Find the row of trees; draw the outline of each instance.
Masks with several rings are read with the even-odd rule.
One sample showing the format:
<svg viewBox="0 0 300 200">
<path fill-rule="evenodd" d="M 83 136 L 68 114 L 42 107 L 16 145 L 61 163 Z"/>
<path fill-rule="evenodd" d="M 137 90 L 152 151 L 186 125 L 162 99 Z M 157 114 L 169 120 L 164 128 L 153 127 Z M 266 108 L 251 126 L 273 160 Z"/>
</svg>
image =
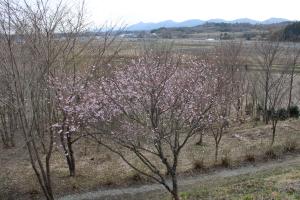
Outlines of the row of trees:
<svg viewBox="0 0 300 200">
<path fill-rule="evenodd" d="M 286 47 L 282 45 L 278 42 L 265 42 L 257 43 L 255 47 L 256 51 L 256 60 L 261 71 L 262 72 L 257 73 L 259 84 L 253 84 L 252 87 L 257 87 L 264 93 L 258 96 L 261 100 L 263 107 L 262 109 L 263 113 L 263 120 L 267 125 L 271 119 L 272 122 L 272 138 L 271 145 L 274 145 L 277 123 L 280 118 L 279 113 L 282 108 L 287 108 L 287 110 L 291 110 L 292 103 L 293 99 L 293 92 L 297 66 L 299 60 L 300 50 L 295 43 L 288 43 L 288 46 Z M 294 97 L 294 103 L 297 98 Z"/>
<path fill-rule="evenodd" d="M 216 146 L 215 159 L 217 160 L 219 147 L 222 137 L 231 121 L 243 121 L 245 117 L 245 108 L 251 104 L 254 116 L 259 105 L 263 105 L 263 116 L 266 123 L 272 120 L 273 128 L 272 144 L 274 143 L 276 127 L 278 119 L 277 110 L 283 106 L 284 99 L 288 98 L 288 109 L 292 104 L 292 97 L 296 68 L 300 52 L 296 46 L 285 48 L 277 42 L 258 42 L 255 47 L 255 63 L 258 63 L 259 75 L 248 68 L 243 43 L 231 42 L 222 43 L 211 52 L 196 56 L 177 53 L 168 47 L 145 48 L 131 61 L 120 63 L 118 54 L 121 49 L 120 42 L 117 37 L 118 32 L 111 30 L 103 32 L 99 38 L 92 34 L 84 34 L 87 30 L 84 13 L 84 4 L 70 6 L 62 1 L 53 1 L 41 0 L 16 2 L 11 0 L 0 0 L 0 41 L 2 48 L 0 52 L 0 109 L 1 139 L 5 147 L 13 147 L 20 144 L 14 138 L 22 136 L 27 148 L 31 164 L 44 194 L 47 200 L 54 199 L 51 177 L 51 158 L 55 144 L 61 144 L 71 177 L 76 175 L 76 163 L 73 145 L 82 138 L 88 138 L 102 145 L 119 156 L 136 171 L 163 185 L 175 200 L 179 199 L 177 177 L 178 160 L 182 150 L 194 136 L 208 130 L 212 133 Z M 133 153 L 143 166 L 136 166 L 128 155 L 128 151 Z M 287 66 L 287 70 L 277 70 L 277 62 Z"/>
<path fill-rule="evenodd" d="M 51 173 L 51 156 L 58 137 L 54 125 L 59 121 L 62 116 L 57 107 L 56 92 L 49 83 L 49 79 L 61 73 L 67 73 L 76 79 L 77 73 L 80 73 L 80 66 L 85 65 L 98 65 L 105 66 L 110 61 L 111 57 L 119 51 L 119 44 L 114 42 L 114 46 L 110 48 L 111 52 L 107 53 L 108 46 L 111 46 L 116 37 L 112 30 L 102 34 L 101 39 L 96 41 L 96 37 L 91 34 L 85 38 L 85 41 L 81 41 L 81 34 L 87 31 L 86 20 L 84 14 L 84 4 L 80 5 L 73 5 L 69 3 L 61 1 L 40 0 L 28 1 L 0 0 L 0 41 L 1 45 L 0 58 L 0 78 L 1 76 L 0 95 L 1 138 L 5 147 L 12 147 L 18 145 L 19 140 L 15 140 L 16 137 L 22 137 L 27 149 L 31 164 L 46 199 L 54 199 L 52 188 Z M 92 59 L 84 59 L 87 55 Z M 66 140 L 62 137 L 62 143 Z M 66 158 L 69 162 L 68 157 L 66 152 Z"/>
</svg>

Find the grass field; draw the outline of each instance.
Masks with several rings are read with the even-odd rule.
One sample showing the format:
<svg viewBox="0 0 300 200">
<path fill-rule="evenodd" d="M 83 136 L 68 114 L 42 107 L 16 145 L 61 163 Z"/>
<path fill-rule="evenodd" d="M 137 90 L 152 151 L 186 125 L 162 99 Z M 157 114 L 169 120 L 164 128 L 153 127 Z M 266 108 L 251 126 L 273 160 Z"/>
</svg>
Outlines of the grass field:
<svg viewBox="0 0 300 200">
<path fill-rule="evenodd" d="M 300 163 L 290 165 L 260 172 L 253 174 L 242 175 L 234 177 L 223 179 L 221 178 L 206 182 L 205 184 L 194 186 L 194 188 L 181 193 L 182 200 L 214 199 L 224 199 L 247 200 L 296 200 L 300 199 Z"/>
<path fill-rule="evenodd" d="M 68 170 L 62 152 L 57 149 L 54 154 L 52 160 L 52 169 L 54 190 L 56 195 L 62 195 L 72 193 L 91 191 L 100 188 L 107 187 L 126 186 L 143 182 L 144 178 L 139 176 L 133 171 L 117 156 L 111 153 L 103 147 L 99 146 L 89 141 L 81 140 L 75 147 L 77 166 L 77 175 L 73 178 L 68 177 Z M 220 147 L 219 159 L 217 165 L 229 167 L 239 166 L 242 162 L 260 162 L 270 158 L 265 154 L 269 149 L 269 143 L 271 135 L 271 129 L 270 125 L 255 124 L 254 122 L 249 122 L 244 124 L 234 126 L 225 134 Z M 39 199 L 41 192 L 28 160 L 25 148 L 19 149 L 9 149 L 0 151 L 0 199 Z M 179 171 L 182 173 L 189 173 L 195 170 L 201 170 L 205 168 L 210 168 L 215 165 L 214 160 L 214 144 L 211 136 L 207 135 L 204 138 L 204 146 L 195 145 L 198 138 L 196 138 L 187 145 L 180 157 Z M 273 149 L 276 156 L 282 155 L 287 151 L 286 147 L 291 144 L 299 146 L 300 136 L 298 131 L 300 128 L 298 120 L 290 120 L 279 123 L 277 139 Z M 137 160 L 135 165 L 142 165 Z M 133 155 L 127 154 L 134 160 Z"/>
</svg>

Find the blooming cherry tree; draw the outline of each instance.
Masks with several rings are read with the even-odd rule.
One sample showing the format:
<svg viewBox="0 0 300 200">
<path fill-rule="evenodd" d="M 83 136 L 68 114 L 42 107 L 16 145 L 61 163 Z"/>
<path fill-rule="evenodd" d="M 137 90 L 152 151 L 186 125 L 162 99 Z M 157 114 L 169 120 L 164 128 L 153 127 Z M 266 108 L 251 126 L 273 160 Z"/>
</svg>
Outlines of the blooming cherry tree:
<svg viewBox="0 0 300 200">
<path fill-rule="evenodd" d="M 60 112 L 60 116 L 57 118 L 57 122 L 53 126 L 56 130 L 59 136 L 61 145 L 68 165 L 70 176 L 75 176 L 75 160 L 73 148 L 73 144 L 81 138 L 85 136 L 81 130 L 81 129 L 86 127 L 87 123 L 91 122 L 93 112 L 99 110 L 95 105 L 96 94 L 93 91 L 91 87 L 93 86 L 90 81 L 90 70 L 77 74 L 76 77 L 68 76 L 66 74 L 62 74 L 58 77 L 50 78 L 49 82 L 55 91 L 56 95 L 57 108 Z"/>
<path fill-rule="evenodd" d="M 177 169 L 180 152 L 192 136 L 203 128 L 208 117 L 209 111 L 214 105 L 216 97 L 224 85 L 225 79 L 217 67 L 208 64 L 194 57 L 174 55 L 167 52 L 159 54 L 152 51 L 134 60 L 129 64 L 116 70 L 108 76 L 92 80 L 77 88 L 76 94 L 64 92 L 69 87 L 62 87 L 61 97 L 64 113 L 67 113 L 69 126 L 77 129 L 84 124 L 89 135 L 97 139 L 95 132 L 107 141 L 111 140 L 110 144 L 99 141 L 110 150 L 117 154 L 131 167 L 143 175 L 163 185 L 170 193 L 174 199 L 178 199 Z M 140 162 L 142 166 L 138 167 L 128 155 L 128 150 L 132 152 Z M 171 183 L 168 182 L 166 174 L 170 176 Z"/>
<path fill-rule="evenodd" d="M 127 158 L 122 149 L 111 148 L 111 150 L 120 155 L 126 163 L 139 172 L 148 177 L 162 184 L 172 195 L 174 199 L 178 199 L 177 170 L 179 156 L 182 149 L 191 137 L 204 127 L 205 119 L 209 113 L 208 111 L 213 107 L 216 95 L 221 91 L 223 78 L 216 67 L 209 65 L 195 58 L 183 56 L 179 57 L 175 55 L 158 55 L 152 52 L 134 61 L 129 65 L 117 71 L 111 76 L 102 81 L 102 90 L 107 100 L 113 108 L 112 112 L 115 118 L 118 122 L 118 126 L 109 133 L 108 138 L 135 154 L 147 169 L 147 172 L 139 168 Z M 164 173 L 170 175 L 171 179 L 171 186 L 167 182 Z M 164 165 L 164 169 L 160 166 Z"/>
</svg>

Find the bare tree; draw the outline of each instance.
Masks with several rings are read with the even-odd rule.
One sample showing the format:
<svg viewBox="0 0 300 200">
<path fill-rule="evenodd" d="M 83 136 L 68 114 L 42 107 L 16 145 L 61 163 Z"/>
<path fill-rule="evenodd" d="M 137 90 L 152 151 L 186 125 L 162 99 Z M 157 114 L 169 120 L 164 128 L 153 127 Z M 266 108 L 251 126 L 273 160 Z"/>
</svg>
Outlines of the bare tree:
<svg viewBox="0 0 300 200">
<path fill-rule="evenodd" d="M 90 40 L 83 44 L 79 44 L 78 40 L 85 27 L 83 15 L 83 3 L 77 11 L 71 11 L 71 7 L 61 1 L 55 1 L 41 0 L 17 2 L 9 0 L 1 0 L 0 5 L 1 12 L 0 19 L 1 33 L 0 72 L 1 77 L 3 77 L 8 89 L 7 93 L 2 93 L 0 97 L 1 105 L 9 108 L 11 113 L 16 113 L 18 125 L 17 128 L 23 136 L 29 155 L 30 161 L 39 183 L 46 198 L 50 200 L 54 199 L 52 188 L 50 164 L 55 138 L 54 124 L 58 121 L 60 117 L 55 98 L 55 91 L 49 83 L 49 77 L 55 77 L 57 73 L 71 69 L 75 69 L 77 64 L 76 59 L 81 56 L 86 46 L 90 44 Z M 7 120 L 8 116 L 3 119 Z"/>
<path fill-rule="evenodd" d="M 297 43 L 293 42 L 293 43 L 289 45 L 293 46 L 291 47 L 287 50 L 288 55 L 287 59 L 288 71 L 290 76 L 289 87 L 289 92 L 288 103 L 287 108 L 289 112 L 291 105 L 292 101 L 292 97 L 294 82 L 294 80 L 296 76 L 297 75 L 295 71 L 298 63 L 298 61 L 300 57 L 300 49 L 297 45 Z"/>
<path fill-rule="evenodd" d="M 278 120 L 284 120 L 286 116 L 284 115 L 286 114 L 281 112 L 285 112 L 285 109 L 282 109 L 283 103 L 285 98 L 288 91 L 286 85 L 287 87 L 287 74 L 282 75 L 278 74 L 279 77 L 275 83 L 273 83 L 273 86 L 269 93 L 269 103 L 270 107 L 269 109 L 269 113 L 272 123 L 272 134 L 271 145 L 272 147 L 275 141 L 276 131 Z"/>
<path fill-rule="evenodd" d="M 257 77 L 259 77 L 259 72 L 248 72 L 247 77 L 247 81 L 249 85 L 248 93 L 245 95 L 250 95 L 250 100 L 252 101 L 247 104 L 246 104 L 250 110 L 253 119 L 254 118 L 256 120 L 260 118 L 260 106 L 263 105 L 263 101 L 261 97 L 263 94 L 261 93 L 261 89 L 259 84 L 257 84 Z M 249 107 L 250 105 L 250 109 Z"/>
<path fill-rule="evenodd" d="M 268 112 L 269 104 L 268 106 L 269 98 L 269 92 L 273 86 L 273 82 L 277 82 L 276 77 L 277 76 L 273 76 L 275 71 L 275 65 L 279 58 L 282 52 L 279 41 L 264 41 L 262 42 L 257 42 L 255 45 L 256 55 L 255 60 L 257 61 L 261 71 L 259 80 L 261 85 L 264 92 L 264 98 L 263 102 L 264 104 L 263 108 L 264 114 L 264 121 L 267 125 L 269 121 L 267 110 Z"/>
<path fill-rule="evenodd" d="M 236 96 L 235 100 L 232 104 L 236 111 L 236 118 L 239 122 L 243 114 L 243 107 L 244 101 L 243 94 L 245 94 L 246 87 L 246 72 L 245 67 L 246 61 L 243 55 L 243 50 L 244 46 L 242 41 L 227 41 L 222 43 L 216 47 L 215 52 L 217 58 L 216 60 L 218 65 L 224 67 L 229 72 L 227 72 L 230 77 L 231 94 Z M 231 108 L 228 107 L 230 113 Z"/>
<path fill-rule="evenodd" d="M 229 126 L 230 117 L 229 110 L 235 100 L 234 95 L 233 97 L 231 91 L 232 87 L 231 84 L 231 80 L 229 84 L 222 88 L 222 92 L 221 90 L 216 97 L 214 104 L 214 105 L 209 111 L 209 113 L 207 121 L 207 125 L 208 129 L 211 133 L 215 142 L 215 164 L 217 163 L 218 159 L 218 155 L 220 143 L 224 134 Z"/>
<path fill-rule="evenodd" d="M 45 161 L 39 150 L 40 139 L 39 137 L 42 130 L 38 130 L 36 125 L 43 119 L 37 117 L 34 109 L 38 107 L 44 102 L 40 99 L 46 94 L 43 90 L 44 87 L 42 74 L 46 73 L 47 69 L 38 64 L 35 59 L 39 56 L 32 53 L 33 51 L 32 47 L 38 43 L 28 43 L 32 36 L 36 38 L 34 34 L 28 34 L 27 30 L 32 32 L 38 29 L 28 29 L 29 21 L 33 23 L 33 22 L 29 15 L 29 10 L 22 7 L 14 2 L 5 0 L 1 2 L 1 11 L 2 15 L 1 22 L 1 29 L 3 36 L 1 41 L 3 46 L 3 51 L 0 53 L 3 61 L 1 71 L 9 77 L 7 81 L 14 96 L 15 102 L 12 104 L 6 101 L 5 104 L 10 104 L 10 107 L 17 112 L 21 132 L 23 135 L 28 150 L 31 163 L 43 191 L 47 199 L 53 199 L 53 195 L 50 174 L 50 161 L 53 145 L 53 135 L 50 129 L 47 138 L 49 146 L 44 147 Z M 45 121 L 49 121 L 49 126 L 51 123 L 51 119 L 53 114 L 49 108 L 51 108 L 51 103 L 46 103 L 50 106 L 46 107 L 48 115 Z M 50 99 L 44 99 L 44 101 L 50 101 Z M 8 99 L 0 99 L 4 101 Z"/>
<path fill-rule="evenodd" d="M 7 84 L 8 79 L 5 77 L 5 73 L 1 73 L 0 77 L 1 81 L 0 94 L 1 92 L 0 98 L 4 100 L 0 102 L 0 124 L 1 130 L 0 128 L 1 139 L 5 148 L 15 147 L 15 133 L 17 130 L 17 118 L 15 110 L 13 110 L 13 107 L 5 103 L 7 102 L 11 102 L 9 103 L 14 104 L 14 99 L 11 88 L 10 88 L 8 82 Z"/>
</svg>

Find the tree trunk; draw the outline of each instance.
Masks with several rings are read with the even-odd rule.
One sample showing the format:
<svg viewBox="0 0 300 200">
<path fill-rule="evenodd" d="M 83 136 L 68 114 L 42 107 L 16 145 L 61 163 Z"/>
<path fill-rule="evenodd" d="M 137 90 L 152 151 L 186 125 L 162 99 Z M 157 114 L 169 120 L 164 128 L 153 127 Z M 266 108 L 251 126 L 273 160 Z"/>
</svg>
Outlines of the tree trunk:
<svg viewBox="0 0 300 200">
<path fill-rule="evenodd" d="M 288 107 L 288 112 L 289 112 L 291 104 L 292 94 L 293 85 L 294 75 L 294 70 L 293 68 L 290 81 L 289 90 L 288 106 L 287 109 Z M 290 117 L 290 112 L 289 115 Z"/>
<path fill-rule="evenodd" d="M 52 151 L 53 143 L 50 146 L 48 153 L 46 157 L 46 167 L 43 166 L 41 158 L 40 159 L 39 153 L 36 147 L 35 142 L 34 140 L 28 141 L 28 136 L 32 138 L 32 134 L 30 132 L 27 137 L 26 131 L 22 133 L 24 133 L 25 140 L 27 141 L 26 144 L 29 154 L 31 165 L 35 173 L 43 192 L 47 200 L 54 200 L 54 198 L 51 184 L 50 171 L 50 160 L 52 153 Z M 50 137 L 52 143 L 53 141 L 53 136 Z"/>
<path fill-rule="evenodd" d="M 236 111 L 236 119 L 239 123 L 240 122 L 240 118 L 241 114 L 240 116 L 241 108 L 241 102 L 239 98 L 238 97 L 236 104 L 236 108 L 237 106 Z"/>
<path fill-rule="evenodd" d="M 218 158 L 218 153 L 219 145 L 216 141 L 215 148 L 215 164 L 217 164 Z"/>
<path fill-rule="evenodd" d="M 72 148 L 72 144 L 71 137 L 68 133 L 66 136 L 66 140 L 65 141 L 65 136 L 63 132 L 60 135 L 60 136 L 62 147 L 64 151 L 65 156 L 67 163 L 69 171 L 69 175 L 72 177 L 76 176 L 75 175 L 75 160 L 74 153 Z"/>
<path fill-rule="evenodd" d="M 271 147 L 272 147 L 275 141 L 276 131 L 277 120 L 272 120 L 272 134 Z"/>
<path fill-rule="evenodd" d="M 269 118 L 268 115 L 268 105 L 267 107 L 268 103 L 269 89 L 269 75 L 267 74 L 265 86 L 265 91 L 264 106 L 264 120 L 265 124 L 268 124 L 269 119 L 267 118 Z"/>
<path fill-rule="evenodd" d="M 14 134 L 14 133 L 17 128 L 16 119 L 13 113 L 10 113 L 9 116 L 9 126 L 10 132 L 9 136 L 10 144 L 11 147 L 15 147 Z"/>
<path fill-rule="evenodd" d="M 3 145 L 4 148 L 8 148 L 9 146 L 7 143 L 7 141 L 5 137 L 5 134 L 1 131 L 0 130 L 1 134 L 1 138 Z"/>
<path fill-rule="evenodd" d="M 178 189 L 178 186 L 176 173 L 175 171 L 172 175 L 172 186 L 173 184 L 172 191 L 172 196 L 173 200 L 180 200 Z"/>
<path fill-rule="evenodd" d="M 199 135 L 200 135 L 199 141 L 195 144 L 197 145 L 203 145 L 203 131 L 201 131 Z"/>
<path fill-rule="evenodd" d="M 178 192 L 178 190 L 176 193 L 172 193 L 172 199 L 175 200 L 180 200 L 180 198 Z"/>
<path fill-rule="evenodd" d="M 75 175 L 75 160 L 74 153 L 72 147 L 72 143 L 71 138 L 69 135 L 67 138 L 68 152 L 69 160 L 68 165 L 69 163 L 69 168 L 70 176 L 74 177 Z"/>
<path fill-rule="evenodd" d="M 273 126 L 272 137 L 271 144 L 271 148 L 272 147 L 275 141 L 275 130 Z"/>
<path fill-rule="evenodd" d="M 11 115 L 8 111 L 4 110 L 3 113 L 0 114 L 1 125 L 0 136 L 1 134 L 1 139 L 3 143 L 4 148 L 10 148 L 15 146 L 14 139 L 14 129 L 15 127 L 13 125 L 14 121 Z"/>
</svg>

